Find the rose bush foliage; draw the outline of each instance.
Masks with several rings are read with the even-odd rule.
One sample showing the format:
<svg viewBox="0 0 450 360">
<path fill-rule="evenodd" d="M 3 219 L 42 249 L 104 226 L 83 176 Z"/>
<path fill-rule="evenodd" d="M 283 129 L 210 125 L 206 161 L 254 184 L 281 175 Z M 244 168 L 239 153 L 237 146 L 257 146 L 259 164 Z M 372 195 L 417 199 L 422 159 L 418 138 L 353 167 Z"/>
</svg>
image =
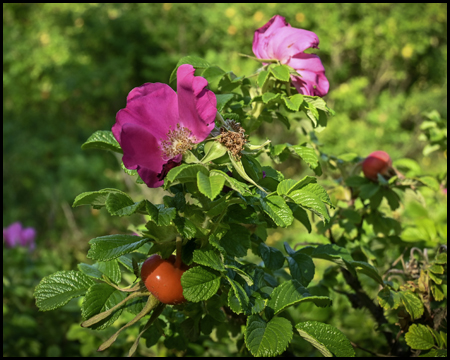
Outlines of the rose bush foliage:
<svg viewBox="0 0 450 360">
<path fill-rule="evenodd" d="M 318 38 L 312 31 L 292 28 L 281 16 L 277 15 L 254 33 L 253 52 L 263 65 L 254 75 L 239 77 L 201 59 L 190 56 L 181 59 L 176 67 L 177 93 L 162 83 L 146 84 L 132 90 L 128 96 L 126 108 L 119 111 L 112 131 L 98 131 L 82 147 L 105 149 L 122 154 L 124 169 L 129 175 L 139 175 L 137 181 L 152 188 L 162 186 L 167 192 L 159 205 L 146 200 L 134 201 L 127 193 L 110 188 L 82 193 L 76 197 L 73 206 L 89 205 L 96 209 L 105 208 L 113 216 L 145 215 L 146 222 L 134 230 L 139 235 L 115 234 L 92 238 L 88 256 L 95 264 L 79 264 L 78 271 L 60 271 L 43 279 L 35 291 L 37 306 L 42 310 L 51 310 L 64 305 L 73 298 L 84 296 L 82 307 L 83 327 L 101 330 L 111 327 L 124 311 L 136 316 L 99 346 L 100 352 L 110 347 L 123 331 L 145 318 L 129 351 L 129 356 L 135 352 L 142 336 L 150 348 L 163 337 L 166 348 L 185 352 L 192 343 L 201 343 L 215 331 L 219 338 L 236 337 L 238 351 L 243 355 L 274 356 L 289 352 L 297 334 L 325 356 L 355 356 L 354 346 L 339 329 L 321 321 L 296 321 L 288 311 L 293 308 L 300 311 L 306 303 L 321 309 L 333 306 L 331 292 L 345 295 L 355 308 L 365 307 L 386 341 L 389 355 L 404 355 L 413 350 L 429 350 L 432 355 L 446 353 L 444 323 L 431 320 L 443 317 L 446 294 L 446 250 L 440 246 L 432 259 L 424 251 L 419 262 L 412 256 L 405 267 L 397 272 L 403 276 L 401 283 L 391 281 L 388 270 L 381 276 L 373 256 L 379 242 L 401 241 L 402 225 L 379 206 L 384 198 L 393 212 L 401 205 L 399 193 L 425 186 L 436 187 L 432 179 L 399 176 L 368 178 L 360 176 L 364 159 L 355 154 L 340 158 L 324 153 L 314 131 L 327 127 L 327 117 L 334 114 L 323 98 L 330 88 L 318 55 L 304 53 L 305 49 L 318 47 Z M 142 264 L 154 253 L 164 259 L 174 259 L 188 266 L 180 279 L 185 303 L 167 306 L 149 292 L 141 273 Z M 298 220 L 310 233 L 313 229 L 327 237 L 329 244 L 299 245 L 293 249 L 285 242 L 283 251 L 266 243 L 269 229 L 288 227 Z M 281 122 L 288 130 L 299 116 L 303 117 L 299 127 L 307 140 L 299 144 L 262 142 L 254 143 L 248 136 L 264 123 Z M 319 179 L 325 168 L 339 172 L 338 184 L 348 196 L 344 206 L 333 202 Z M 313 173 L 298 180 L 287 178 L 273 166 L 291 157 L 305 164 Z M 319 281 L 313 285 L 317 259 L 329 261 L 331 265 Z M 361 276 L 369 278 L 377 287 L 377 301 L 370 297 L 359 281 Z M 399 325 L 409 347 L 400 346 L 392 332 Z M 400 323 L 389 322 L 383 311 L 391 311 L 401 319 Z M 349 287 L 336 289 L 338 272 Z M 137 282 L 128 281 L 121 272 L 132 273 Z M 215 94 L 206 86 L 213 82 L 218 84 Z M 434 343 L 421 344 L 421 338 L 432 339 Z M 258 257 L 258 261 L 250 261 L 248 254 Z M 261 165 L 264 158 L 273 165 Z M 202 76 L 193 76 L 196 69 Z"/>
</svg>

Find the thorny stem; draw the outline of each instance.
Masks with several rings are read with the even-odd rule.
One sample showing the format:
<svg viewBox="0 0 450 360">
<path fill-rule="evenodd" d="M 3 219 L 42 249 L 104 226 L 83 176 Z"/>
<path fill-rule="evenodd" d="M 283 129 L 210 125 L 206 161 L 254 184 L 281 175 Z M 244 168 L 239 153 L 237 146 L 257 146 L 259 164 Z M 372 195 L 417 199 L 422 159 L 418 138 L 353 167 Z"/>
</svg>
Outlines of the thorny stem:
<svg viewBox="0 0 450 360">
<path fill-rule="evenodd" d="M 375 353 L 358 345 L 353 342 L 351 342 L 351 345 L 355 348 L 361 349 L 361 350 L 366 352 L 372 355 L 379 357 L 396 357 L 392 355 L 386 355 Z"/>
<path fill-rule="evenodd" d="M 399 261 L 402 261 L 403 263 L 403 257 L 407 249 L 408 248 L 405 248 L 400 256 L 392 263 L 390 267 L 385 273 L 382 277 L 383 281 L 385 279 L 388 274 L 388 273 L 393 272 L 398 272 L 396 271 L 392 271 L 396 265 L 397 265 Z M 404 273 L 404 271 L 401 272 Z"/>
</svg>

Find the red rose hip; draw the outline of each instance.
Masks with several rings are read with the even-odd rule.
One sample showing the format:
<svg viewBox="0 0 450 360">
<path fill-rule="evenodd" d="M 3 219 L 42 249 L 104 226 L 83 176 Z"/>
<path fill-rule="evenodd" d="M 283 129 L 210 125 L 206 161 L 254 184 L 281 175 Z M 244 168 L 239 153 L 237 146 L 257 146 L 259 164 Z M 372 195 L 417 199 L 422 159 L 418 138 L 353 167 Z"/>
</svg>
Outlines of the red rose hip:
<svg viewBox="0 0 450 360">
<path fill-rule="evenodd" d="M 181 263 L 177 268 L 176 263 L 176 258 L 173 254 L 167 259 L 162 259 L 159 255 L 155 254 L 148 258 L 143 264 L 141 270 L 141 278 L 149 292 L 153 294 L 160 302 L 170 305 L 180 304 L 186 301 L 183 295 L 183 289 L 181 285 L 181 276 L 189 267 L 186 265 Z"/>
<path fill-rule="evenodd" d="M 377 174 L 379 173 L 382 175 L 389 176 L 389 172 L 392 166 L 392 161 L 390 157 L 386 152 L 382 151 L 375 151 L 368 156 L 362 163 L 362 169 L 365 177 L 372 180 L 376 181 L 378 179 Z"/>
</svg>

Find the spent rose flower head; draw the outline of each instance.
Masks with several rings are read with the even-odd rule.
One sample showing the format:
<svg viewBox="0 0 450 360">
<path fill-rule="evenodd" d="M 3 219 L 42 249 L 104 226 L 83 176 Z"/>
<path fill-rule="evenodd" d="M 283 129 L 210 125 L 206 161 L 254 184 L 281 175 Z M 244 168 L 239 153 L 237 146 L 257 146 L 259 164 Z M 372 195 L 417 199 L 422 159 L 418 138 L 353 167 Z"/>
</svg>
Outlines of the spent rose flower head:
<svg viewBox="0 0 450 360">
<path fill-rule="evenodd" d="M 310 31 L 291 27 L 285 20 L 285 18 L 279 15 L 275 15 L 268 23 L 255 31 L 252 48 L 255 55 L 261 59 L 276 59 L 281 63 L 289 66 L 296 70 L 302 77 L 291 75 L 292 82 L 299 93 L 306 95 L 317 96 L 324 96 L 328 93 L 329 87 L 329 83 L 325 75 L 325 70 L 319 57 L 314 54 L 305 54 L 304 51 L 309 48 L 318 48 L 319 40 L 316 34 Z"/>
<path fill-rule="evenodd" d="M 127 169 L 136 170 L 144 182 L 150 187 L 158 187 L 163 184 L 163 180 L 170 169 L 181 164 L 182 155 L 194 145 L 204 140 L 214 128 L 214 121 L 217 111 L 217 103 L 215 95 L 212 91 L 206 89 L 207 80 L 199 76 L 194 76 L 194 67 L 185 63 L 177 69 L 177 93 L 168 85 L 161 83 L 147 83 L 132 90 L 128 95 L 126 108 L 120 110 L 116 116 L 116 122 L 112 129 L 113 134 L 120 145 L 124 153 L 122 161 Z"/>
<path fill-rule="evenodd" d="M 17 247 L 15 246 L 27 247 L 32 251 L 35 247 L 35 243 L 36 231 L 33 227 L 23 228 L 21 222 L 14 222 L 9 226 L 3 229 L 3 238 L 6 246 L 9 247 Z"/>
</svg>

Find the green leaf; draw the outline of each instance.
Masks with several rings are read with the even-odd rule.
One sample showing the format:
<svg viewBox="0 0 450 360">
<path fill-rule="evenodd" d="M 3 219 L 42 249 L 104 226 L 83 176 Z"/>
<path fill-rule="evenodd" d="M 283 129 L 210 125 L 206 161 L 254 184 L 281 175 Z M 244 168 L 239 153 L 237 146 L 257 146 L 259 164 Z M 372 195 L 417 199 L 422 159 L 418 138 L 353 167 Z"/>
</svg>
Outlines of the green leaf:
<svg viewBox="0 0 450 360">
<path fill-rule="evenodd" d="M 266 244 L 260 242 L 259 247 L 259 252 L 260 250 L 261 257 L 264 262 L 265 267 L 270 270 L 275 270 L 280 269 L 283 265 L 285 261 L 285 257 L 281 251 L 275 248 L 267 246 Z"/>
<path fill-rule="evenodd" d="M 314 321 L 308 321 L 300 323 L 295 326 L 301 337 L 302 337 L 309 342 L 321 352 L 324 357 L 331 357 L 334 355 L 337 357 L 354 357 L 355 353 L 353 347 L 348 339 L 341 331 L 330 325 Z"/>
<path fill-rule="evenodd" d="M 113 260 L 106 262 L 98 262 L 92 265 L 84 264 L 86 263 L 81 263 L 77 265 L 78 269 L 86 275 L 96 279 L 100 279 L 104 276 L 108 277 L 111 281 L 118 285 L 121 279 L 121 274 L 119 265 L 117 260 Z"/>
<path fill-rule="evenodd" d="M 220 284 L 220 277 L 215 271 L 207 269 L 202 266 L 197 266 L 188 270 L 182 275 L 181 279 L 181 283 L 183 290 L 183 294 L 185 298 L 189 301 L 195 302 L 199 302 L 210 298 L 216 293 L 219 288 Z"/>
<path fill-rule="evenodd" d="M 91 205 L 95 207 L 95 208 L 99 208 L 105 206 L 109 193 L 120 193 L 126 196 L 126 194 L 119 190 L 111 188 L 106 188 L 101 190 L 92 192 L 85 192 L 81 194 L 76 197 L 72 206 L 73 207 L 84 205 Z"/>
<path fill-rule="evenodd" d="M 175 239 L 178 234 L 177 226 L 176 228 L 174 225 L 163 226 L 159 226 L 155 223 L 153 221 L 149 221 L 145 226 L 149 231 L 144 232 L 145 235 L 155 240 L 159 243 L 165 243 L 170 242 Z M 175 218 L 173 221 L 175 222 Z M 179 225 L 182 226 L 183 224 Z"/>
<path fill-rule="evenodd" d="M 349 262 L 353 267 L 356 271 L 364 274 L 370 277 L 379 283 L 380 285 L 384 286 L 384 283 L 376 268 L 369 264 L 369 263 L 362 261 L 349 261 Z"/>
<path fill-rule="evenodd" d="M 380 190 L 380 186 L 378 184 L 371 182 L 370 183 L 360 186 L 360 197 L 363 199 L 368 199 L 372 197 Z"/>
<path fill-rule="evenodd" d="M 429 352 L 419 355 L 419 357 L 429 357 L 427 358 L 436 357 L 441 357 L 448 358 L 447 349 L 431 349 Z"/>
<path fill-rule="evenodd" d="M 247 255 L 247 250 L 251 247 L 250 236 L 250 232 L 243 226 L 238 224 L 230 223 L 230 229 L 226 233 L 220 240 L 220 244 L 230 256 L 238 257 L 242 257 Z"/>
<path fill-rule="evenodd" d="M 197 172 L 197 185 L 200 192 L 206 196 L 211 200 L 214 200 L 221 191 L 224 185 L 225 181 L 224 177 L 218 176 L 213 176 L 211 177 L 201 172 Z"/>
<path fill-rule="evenodd" d="M 96 149 L 107 150 L 123 154 L 123 152 L 119 144 L 113 135 L 112 131 L 104 130 L 100 130 L 92 134 L 88 139 L 81 147 L 83 150 L 90 149 Z"/>
<path fill-rule="evenodd" d="M 346 182 L 347 186 L 354 187 L 359 187 L 363 185 L 371 183 L 370 182 L 370 180 L 364 177 L 358 176 L 351 176 L 346 179 L 345 180 L 345 184 Z"/>
<path fill-rule="evenodd" d="M 293 191 L 289 194 L 289 198 L 290 198 L 297 204 L 313 212 L 319 216 L 324 222 L 329 222 L 330 218 L 326 207 L 321 198 L 312 192 L 306 189 L 302 188 L 303 189 Z"/>
<path fill-rule="evenodd" d="M 270 67 L 270 71 L 276 79 L 280 80 L 281 81 L 286 82 L 290 81 L 290 76 L 289 67 L 285 65 L 276 65 Z"/>
<path fill-rule="evenodd" d="M 326 260 L 331 261 L 341 266 L 354 273 L 354 269 L 349 264 L 353 259 L 347 249 L 346 249 L 335 244 L 329 244 L 325 245 L 319 245 L 312 251 L 311 256 L 313 258 L 317 258 Z"/>
<path fill-rule="evenodd" d="M 97 266 L 84 263 L 81 263 L 77 265 L 78 269 L 84 274 L 92 278 L 98 279 L 102 279 L 103 273 L 99 270 Z"/>
<path fill-rule="evenodd" d="M 193 255 L 193 262 L 194 262 L 201 265 L 207 266 L 214 269 L 215 270 L 219 271 L 223 271 L 226 269 L 225 268 L 219 254 L 216 252 L 211 250 L 207 250 L 207 251 L 199 249 L 200 250 L 194 250 Z"/>
<path fill-rule="evenodd" d="M 91 247 L 86 257 L 100 261 L 108 261 L 120 257 L 121 255 L 129 253 L 151 240 L 148 238 L 144 238 L 139 236 L 119 234 L 109 235 L 95 238 L 89 241 Z"/>
<path fill-rule="evenodd" d="M 318 96 L 304 96 L 304 101 L 311 105 L 315 106 L 313 107 L 319 109 L 327 113 L 328 114 L 334 114 L 334 111 L 329 108 L 326 104 L 325 100 L 322 98 Z"/>
<path fill-rule="evenodd" d="M 307 101 L 308 102 L 301 107 L 303 107 L 306 114 L 311 121 L 314 128 L 318 127 L 319 123 L 320 117 L 318 110 L 315 106 Z"/>
<path fill-rule="evenodd" d="M 311 234 L 312 228 L 307 212 L 302 208 L 296 204 L 289 202 L 288 201 L 288 206 L 290 207 L 293 214 L 294 218 L 301 222 L 306 228 L 309 234 L 310 232 Z"/>
<path fill-rule="evenodd" d="M 224 268 L 229 269 L 236 273 L 246 282 L 248 286 L 253 286 L 254 282 L 250 275 L 249 275 L 244 271 L 236 266 L 227 264 Z"/>
<path fill-rule="evenodd" d="M 251 177 L 254 181 L 259 182 L 262 178 L 263 177 L 262 170 L 261 166 L 259 162 L 255 157 L 251 155 L 243 154 L 241 158 L 241 161 L 245 171 L 247 175 Z"/>
<path fill-rule="evenodd" d="M 211 89 L 211 86 L 214 82 L 214 87 L 216 88 L 218 84 L 218 82 L 226 73 L 225 71 L 217 66 L 211 66 L 207 68 L 206 68 L 201 75 L 204 78 L 208 81 L 208 85 Z"/>
<path fill-rule="evenodd" d="M 253 315 L 247 318 L 246 328 L 244 333 L 246 346 L 254 357 L 270 357 L 279 355 L 285 351 L 293 336 L 292 325 L 289 320 L 277 316 L 268 322 L 264 321 L 259 315 Z"/>
<path fill-rule="evenodd" d="M 331 306 L 332 301 L 329 297 L 323 296 L 313 296 L 308 291 L 301 283 L 294 279 L 285 282 L 275 288 L 271 294 L 267 306 L 274 310 L 274 315 L 277 315 L 288 307 L 296 305 L 302 302 L 313 302 L 316 306 L 323 307 Z"/>
<path fill-rule="evenodd" d="M 260 72 L 257 79 L 257 83 L 260 88 L 262 88 L 269 77 L 269 71 L 264 70 Z"/>
<path fill-rule="evenodd" d="M 235 94 L 216 94 L 217 106 L 217 111 L 222 111 L 225 107 L 233 98 Z"/>
<path fill-rule="evenodd" d="M 96 315 L 112 308 L 126 298 L 126 293 L 120 291 L 104 283 L 99 283 L 91 286 L 88 290 L 83 300 L 81 308 L 83 321 L 87 320 Z M 108 327 L 114 323 L 118 319 L 122 312 L 122 308 L 120 308 L 104 319 L 90 327 L 93 329 L 100 330 Z"/>
<path fill-rule="evenodd" d="M 141 209 L 145 204 L 145 200 L 141 201 L 135 203 L 129 196 L 124 193 L 115 192 L 109 194 L 105 204 L 106 208 L 111 215 L 116 216 L 129 216 L 133 214 L 137 211 Z"/>
<path fill-rule="evenodd" d="M 201 162 L 205 164 L 221 157 L 227 153 L 227 148 L 223 145 L 217 141 L 208 141 L 205 145 L 204 149 L 205 153 L 205 155 L 201 161 Z"/>
<path fill-rule="evenodd" d="M 435 191 L 439 191 L 440 187 L 439 183 L 434 177 L 428 176 L 421 176 L 423 177 L 414 178 L 419 181 L 423 184 L 427 186 Z"/>
<path fill-rule="evenodd" d="M 173 207 L 166 208 L 163 204 L 159 204 L 155 205 L 148 201 L 147 200 L 145 204 L 147 213 L 150 217 L 150 220 L 154 222 L 160 226 L 166 226 L 170 225 L 175 218 L 177 213 L 176 209 Z"/>
<path fill-rule="evenodd" d="M 228 294 L 228 304 L 234 313 L 238 314 L 243 313 L 251 313 L 251 309 L 249 309 L 250 300 L 247 294 L 241 285 L 227 276 L 226 277 L 232 287 Z"/>
<path fill-rule="evenodd" d="M 422 302 L 413 292 L 409 291 L 402 291 L 400 292 L 399 293 L 403 304 L 413 320 L 419 319 L 423 314 L 424 310 L 424 306 Z"/>
<path fill-rule="evenodd" d="M 178 231 L 184 238 L 191 239 L 195 237 L 197 233 L 197 228 L 193 222 L 187 218 L 185 217 L 177 216 L 173 221 L 175 226 Z"/>
<path fill-rule="evenodd" d="M 322 173 L 321 167 L 319 161 L 319 160 L 314 149 L 309 147 L 298 145 L 292 145 L 288 148 L 295 154 L 296 154 L 302 158 L 315 173 L 316 175 L 320 176 Z"/>
<path fill-rule="evenodd" d="M 421 324 L 412 324 L 409 328 L 407 333 L 405 334 L 405 338 L 406 342 L 412 349 L 423 350 L 428 350 L 434 346 L 434 339 L 432 334 L 427 327 Z"/>
<path fill-rule="evenodd" d="M 349 209 L 345 209 L 341 211 L 341 214 L 343 218 L 354 224 L 360 224 L 362 219 L 360 213 L 354 210 Z"/>
<path fill-rule="evenodd" d="M 224 178 L 226 182 L 229 187 L 243 195 L 246 195 L 250 193 L 250 191 L 248 185 L 237 180 L 229 176 L 225 173 L 223 171 L 217 170 L 211 170 L 210 174 L 210 178 L 215 176 L 219 176 Z"/>
<path fill-rule="evenodd" d="M 169 84 L 177 78 L 177 73 L 178 67 L 184 64 L 188 64 L 192 65 L 195 69 L 200 69 L 209 68 L 210 64 L 206 61 L 198 57 L 192 56 L 185 56 L 179 60 L 175 68 L 172 72 L 169 80 Z"/>
<path fill-rule="evenodd" d="M 117 259 L 105 262 L 97 262 L 97 263 L 93 265 L 100 271 L 108 278 L 114 283 L 118 285 L 121 280 L 121 273 L 118 261 Z"/>
<path fill-rule="evenodd" d="M 447 264 L 447 253 L 443 252 L 438 254 L 437 254 L 435 259 L 435 263 L 438 264 Z"/>
<path fill-rule="evenodd" d="M 328 194 L 324 188 L 320 185 L 316 183 L 311 182 L 303 186 L 298 190 L 300 190 L 311 193 L 315 195 L 324 203 L 328 205 L 333 208 L 334 207 L 330 199 Z"/>
<path fill-rule="evenodd" d="M 291 179 L 284 180 L 279 183 L 277 189 L 278 196 L 279 195 L 287 195 L 291 192 L 302 188 L 308 184 L 311 183 L 316 183 L 318 179 L 312 176 L 305 176 L 302 180 L 298 181 Z"/>
<path fill-rule="evenodd" d="M 429 267 L 429 271 L 430 271 L 435 274 L 444 274 L 444 267 L 440 265 L 434 264 Z"/>
<path fill-rule="evenodd" d="M 34 291 L 34 296 L 36 299 L 36 304 L 40 311 L 44 311 L 53 310 L 63 306 L 68 303 L 71 299 L 84 295 L 89 287 L 94 284 L 93 280 L 84 274 L 78 271 L 59 271 L 42 279 Z"/>
<path fill-rule="evenodd" d="M 275 93 L 267 92 L 262 95 L 262 99 L 265 104 L 267 104 L 271 101 L 278 99 L 280 96 L 280 94 L 279 93 Z"/>
<path fill-rule="evenodd" d="M 269 215 L 276 224 L 281 227 L 286 227 L 292 224 L 294 218 L 291 210 L 282 197 L 276 195 L 274 196 L 266 197 L 262 199 L 259 199 L 261 206 L 265 212 Z"/>
<path fill-rule="evenodd" d="M 303 101 L 303 95 L 299 94 L 294 95 L 289 97 L 287 97 L 283 95 L 282 98 L 284 101 L 288 109 L 294 111 L 299 111 L 299 109 Z"/>
<path fill-rule="evenodd" d="M 208 170 L 202 165 L 192 164 L 194 165 L 188 164 L 183 164 L 170 170 L 164 180 L 164 188 L 166 189 L 171 186 L 180 183 L 193 182 L 197 182 L 197 173 L 201 172 L 205 175 L 208 175 Z"/>
<path fill-rule="evenodd" d="M 396 309 L 402 304 L 400 294 L 396 291 L 391 290 L 388 286 L 386 286 L 379 292 L 377 298 L 380 305 L 381 306 L 386 310 L 394 310 Z"/>
<path fill-rule="evenodd" d="M 390 207 L 392 211 L 395 211 L 400 205 L 400 198 L 398 194 L 394 191 L 391 189 L 387 188 L 383 188 L 383 195 L 387 200 Z"/>
<path fill-rule="evenodd" d="M 287 258 L 289 267 L 292 278 L 300 282 L 305 288 L 310 283 L 314 276 L 315 271 L 315 267 L 314 263 L 311 258 L 311 257 L 305 254 L 298 252 L 288 257 Z"/>
</svg>

